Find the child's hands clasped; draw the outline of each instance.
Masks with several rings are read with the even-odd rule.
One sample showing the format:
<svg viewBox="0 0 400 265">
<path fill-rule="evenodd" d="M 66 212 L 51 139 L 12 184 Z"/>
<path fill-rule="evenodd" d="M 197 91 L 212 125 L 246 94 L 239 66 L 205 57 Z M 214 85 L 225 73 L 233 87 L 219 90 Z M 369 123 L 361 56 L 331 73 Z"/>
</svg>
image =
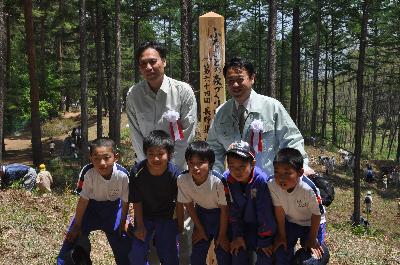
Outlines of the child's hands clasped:
<svg viewBox="0 0 400 265">
<path fill-rule="evenodd" d="M 287 250 L 287 242 L 286 238 L 279 235 L 275 238 L 275 240 L 273 245 L 273 249 L 274 253 L 280 246 L 283 246 L 285 251 Z"/>
<path fill-rule="evenodd" d="M 196 226 L 193 231 L 192 237 L 192 241 L 193 245 L 202 240 L 204 240 L 208 241 L 208 238 L 203 227 Z"/>
<path fill-rule="evenodd" d="M 273 254 L 274 250 L 274 246 L 272 245 L 270 245 L 270 246 L 262 248 L 261 249 L 265 254 L 266 255 L 269 257 L 271 257 Z"/>
<path fill-rule="evenodd" d="M 242 248 L 245 250 L 246 250 L 246 246 L 245 241 L 243 237 L 236 237 L 230 244 L 230 253 L 233 255 L 237 255 L 241 247 Z"/>
<path fill-rule="evenodd" d="M 146 237 L 147 231 L 145 227 L 146 226 L 137 226 L 134 232 L 134 236 L 138 239 L 144 242 Z"/>
<path fill-rule="evenodd" d="M 313 240 L 307 240 L 305 244 L 305 248 L 306 250 L 310 250 L 312 255 L 313 256 L 318 259 L 320 259 L 322 256 L 324 252 L 322 246 L 321 247 L 317 239 Z"/>
</svg>

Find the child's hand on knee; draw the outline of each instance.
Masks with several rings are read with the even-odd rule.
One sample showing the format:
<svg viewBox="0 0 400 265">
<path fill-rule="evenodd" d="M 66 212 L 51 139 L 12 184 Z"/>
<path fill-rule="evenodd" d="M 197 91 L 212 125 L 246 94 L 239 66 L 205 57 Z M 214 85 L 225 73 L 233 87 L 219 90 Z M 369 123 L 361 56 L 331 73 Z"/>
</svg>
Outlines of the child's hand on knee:
<svg viewBox="0 0 400 265">
<path fill-rule="evenodd" d="M 322 256 L 324 252 L 322 246 L 321 247 L 317 239 L 313 240 L 307 240 L 305 244 L 305 248 L 306 250 L 310 250 L 312 255 L 313 256 L 318 259 L 320 259 Z"/>
<path fill-rule="evenodd" d="M 195 244 L 202 240 L 208 240 L 208 238 L 203 227 L 198 227 L 198 226 L 194 228 L 192 236 L 192 243 Z"/>
<path fill-rule="evenodd" d="M 275 246 L 271 245 L 270 246 L 262 248 L 261 249 L 265 254 L 266 255 L 269 257 L 271 257 L 274 251 L 274 247 Z"/>
<path fill-rule="evenodd" d="M 273 248 L 274 253 L 280 246 L 284 246 L 283 247 L 286 252 L 287 248 L 287 242 L 285 237 L 278 235 L 277 236 L 274 241 Z"/>
<path fill-rule="evenodd" d="M 232 255 L 237 255 L 241 247 L 242 248 L 245 250 L 246 250 L 246 246 L 245 241 L 243 237 L 237 237 L 231 242 L 230 247 L 230 251 Z"/>
<path fill-rule="evenodd" d="M 224 251 L 229 252 L 230 248 L 230 243 L 227 237 L 226 236 L 226 235 L 221 236 L 221 234 L 215 242 L 215 246 L 217 247 L 220 246 Z"/>
</svg>

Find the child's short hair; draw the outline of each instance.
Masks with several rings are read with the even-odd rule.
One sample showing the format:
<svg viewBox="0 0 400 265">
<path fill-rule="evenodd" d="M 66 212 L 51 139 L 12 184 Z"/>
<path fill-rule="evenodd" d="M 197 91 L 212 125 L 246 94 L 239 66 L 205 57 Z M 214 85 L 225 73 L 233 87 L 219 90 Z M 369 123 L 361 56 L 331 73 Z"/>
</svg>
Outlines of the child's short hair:
<svg viewBox="0 0 400 265">
<path fill-rule="evenodd" d="M 92 154 L 96 148 L 101 147 L 109 147 L 111 148 L 113 153 L 115 154 L 118 153 L 118 150 L 113 140 L 109 138 L 104 137 L 102 138 L 98 138 L 92 141 L 89 146 L 90 154 L 91 156 Z"/>
<path fill-rule="evenodd" d="M 209 167 L 211 170 L 215 161 L 215 154 L 214 152 L 206 141 L 197 140 L 190 143 L 185 152 L 185 160 L 188 161 L 195 155 L 197 155 L 203 160 L 207 160 L 209 163 Z"/>
<path fill-rule="evenodd" d="M 273 164 L 280 163 L 288 164 L 292 166 L 297 171 L 302 169 L 304 160 L 302 154 L 297 149 L 291 148 L 284 148 L 279 150 L 274 159 Z"/>
<path fill-rule="evenodd" d="M 174 142 L 171 138 L 169 134 L 162 130 L 154 130 L 150 132 L 148 136 L 144 137 L 143 144 L 143 150 L 146 156 L 147 154 L 147 150 L 151 147 L 160 147 L 166 149 L 169 155 L 171 155 L 174 151 Z"/>
</svg>

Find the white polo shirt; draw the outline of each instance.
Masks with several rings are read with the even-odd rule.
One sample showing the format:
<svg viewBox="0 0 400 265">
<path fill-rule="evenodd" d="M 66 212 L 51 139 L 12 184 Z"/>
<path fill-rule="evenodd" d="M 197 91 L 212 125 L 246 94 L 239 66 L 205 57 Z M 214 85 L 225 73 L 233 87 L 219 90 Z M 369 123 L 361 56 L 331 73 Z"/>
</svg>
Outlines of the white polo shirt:
<svg viewBox="0 0 400 265">
<path fill-rule="evenodd" d="M 321 223 L 325 223 L 325 209 L 322 205 L 321 200 L 318 200 L 319 192 L 318 188 L 307 178 L 301 177 L 299 182 L 291 193 L 289 193 L 281 188 L 274 179 L 268 182 L 268 187 L 270 191 L 274 207 L 275 206 L 281 206 L 284 210 L 286 218 L 289 222 L 297 224 L 303 226 L 311 226 L 311 218 L 312 214 L 317 215 L 321 215 Z M 314 191 L 312 185 L 316 188 L 317 193 L 316 195 Z"/>
<path fill-rule="evenodd" d="M 88 200 L 91 199 L 98 201 L 114 201 L 120 199 L 124 202 L 128 202 L 129 188 L 129 180 L 127 172 L 124 168 L 114 163 L 113 167 L 113 171 L 110 179 L 106 179 L 97 172 L 94 167 L 88 169 L 84 176 L 84 180 L 82 190 L 80 193 L 81 197 Z"/>
<path fill-rule="evenodd" d="M 178 189 L 178 196 L 177 201 L 183 203 L 188 203 L 193 202 L 206 209 L 211 209 L 218 208 L 222 205 L 227 205 L 223 184 L 221 180 L 210 172 L 208 177 L 206 181 L 199 186 L 195 184 L 191 175 L 188 173 L 183 174 L 179 176 L 177 181 Z"/>
</svg>

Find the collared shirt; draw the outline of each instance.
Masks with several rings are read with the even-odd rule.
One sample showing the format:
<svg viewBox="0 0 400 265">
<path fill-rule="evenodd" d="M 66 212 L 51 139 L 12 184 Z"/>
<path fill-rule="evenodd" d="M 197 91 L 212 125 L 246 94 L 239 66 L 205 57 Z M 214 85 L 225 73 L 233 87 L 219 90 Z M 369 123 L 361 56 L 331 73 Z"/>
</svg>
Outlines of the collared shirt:
<svg viewBox="0 0 400 265">
<path fill-rule="evenodd" d="M 106 179 L 98 173 L 92 164 L 84 167 L 85 171 L 83 185 L 80 194 L 81 197 L 88 200 L 92 199 L 98 201 L 114 201 L 120 199 L 124 202 L 128 202 L 129 188 L 129 180 L 128 175 L 126 169 L 114 163 L 112 173 L 110 179 Z"/>
<path fill-rule="evenodd" d="M 268 184 L 268 188 L 269 188 L 274 206 L 279 206 L 283 208 L 287 220 L 292 223 L 295 223 L 302 226 L 311 226 L 311 215 L 321 215 L 321 223 L 325 223 L 325 209 L 322 204 L 319 190 L 311 180 L 306 177 L 302 176 L 293 191 L 289 193 L 281 188 L 273 178 Z"/>
<path fill-rule="evenodd" d="M 250 96 L 241 104 L 235 100 L 234 100 L 236 108 L 237 110 L 239 107 L 239 105 L 243 105 L 247 111 L 248 110 L 252 107 L 251 106 Z"/>
<path fill-rule="evenodd" d="M 259 120 L 263 123 L 262 146 L 262 152 L 257 153 L 256 158 L 256 165 L 264 170 L 269 175 L 274 175 L 273 160 L 279 149 L 287 147 L 295 148 L 301 152 L 305 160 L 305 167 L 308 163 L 308 158 L 304 148 L 304 140 L 299 130 L 281 103 L 276 99 L 258 94 L 253 90 L 249 96 L 248 113 L 244 127 L 244 131 L 242 137 L 239 131 L 239 118 L 236 110 L 235 102 L 232 98 L 218 108 L 210 126 L 208 134 L 207 141 L 215 153 L 215 160 L 214 169 L 220 172 L 224 172 L 224 163 L 226 150 L 232 142 L 240 140 L 246 141 L 250 143 L 251 134 L 250 125 L 254 120 Z"/>
<path fill-rule="evenodd" d="M 206 209 L 213 209 L 218 208 L 222 205 L 227 205 L 227 203 L 225 195 L 224 186 L 221 179 L 214 175 L 210 172 L 205 182 L 200 185 L 195 184 L 192 176 L 188 173 L 184 173 L 179 176 L 177 181 L 178 189 L 178 202 L 184 203 L 188 203 L 192 202 Z"/>
<path fill-rule="evenodd" d="M 175 153 L 172 160 L 182 169 L 186 168 L 186 162 L 184 156 L 185 151 L 187 146 L 194 138 L 197 120 L 197 106 L 195 96 L 192 89 L 189 84 L 175 80 L 164 75 L 163 82 L 159 90 L 155 93 L 151 90 L 146 80 L 142 81 L 130 88 L 126 100 L 126 108 L 131 136 L 132 145 L 137 157 L 136 162 L 146 159 L 143 150 L 143 138 L 148 135 L 151 131 L 159 129 L 165 131 L 170 134 L 170 125 L 164 114 L 170 110 L 174 110 L 180 114 L 180 122 L 184 135 L 184 139 L 175 142 Z"/>
</svg>

